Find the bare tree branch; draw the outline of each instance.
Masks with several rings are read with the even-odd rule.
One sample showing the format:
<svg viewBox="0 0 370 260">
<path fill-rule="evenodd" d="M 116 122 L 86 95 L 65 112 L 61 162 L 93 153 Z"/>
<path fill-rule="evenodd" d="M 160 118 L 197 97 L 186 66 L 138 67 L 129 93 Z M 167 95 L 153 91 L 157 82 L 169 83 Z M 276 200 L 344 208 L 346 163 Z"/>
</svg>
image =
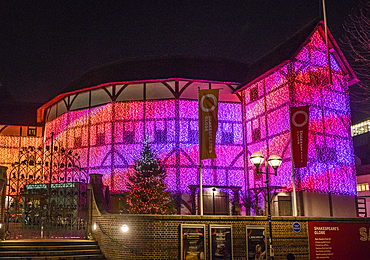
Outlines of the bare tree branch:
<svg viewBox="0 0 370 260">
<path fill-rule="evenodd" d="M 348 53 L 353 61 L 351 64 L 353 69 L 360 81 L 357 85 L 357 87 L 352 89 L 351 94 L 351 100 L 354 107 L 360 112 L 370 115 L 370 38 L 370 1 L 365 2 L 361 2 L 357 10 L 354 11 L 345 22 L 343 26 L 345 34 L 341 42 L 344 47 L 343 49 Z"/>
</svg>

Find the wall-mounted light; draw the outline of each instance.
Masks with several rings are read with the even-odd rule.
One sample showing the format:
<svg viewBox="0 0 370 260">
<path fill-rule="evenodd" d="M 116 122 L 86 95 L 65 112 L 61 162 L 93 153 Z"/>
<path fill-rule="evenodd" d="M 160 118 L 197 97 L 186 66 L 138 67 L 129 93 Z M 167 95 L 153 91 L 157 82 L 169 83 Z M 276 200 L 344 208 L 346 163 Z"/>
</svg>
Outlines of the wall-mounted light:
<svg viewBox="0 0 370 260">
<path fill-rule="evenodd" d="M 121 228 L 122 232 L 127 232 L 129 229 L 129 227 L 125 224 L 123 224 Z"/>
<path fill-rule="evenodd" d="M 96 230 L 97 228 L 97 223 L 94 223 L 93 226 L 93 230 Z"/>
<path fill-rule="evenodd" d="M 0 223 L 0 230 L 2 227 L 2 223 Z"/>
</svg>

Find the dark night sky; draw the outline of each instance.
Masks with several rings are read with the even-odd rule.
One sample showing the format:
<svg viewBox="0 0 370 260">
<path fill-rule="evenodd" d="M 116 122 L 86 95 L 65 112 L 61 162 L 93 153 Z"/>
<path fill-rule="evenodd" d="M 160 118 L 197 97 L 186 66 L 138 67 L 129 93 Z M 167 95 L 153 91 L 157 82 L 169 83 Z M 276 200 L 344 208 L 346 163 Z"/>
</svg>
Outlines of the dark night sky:
<svg viewBox="0 0 370 260">
<path fill-rule="evenodd" d="M 254 0 L 234 1 L 230 0 L 216 1 L 161 1 L 149 0 L 145 1 L 75 0 L 0 0 L 0 83 L 9 90 L 16 100 L 46 102 L 57 94 L 73 80 L 91 68 L 116 60 L 132 57 L 141 57 L 150 55 L 183 54 L 222 57 L 249 63 L 270 50 L 316 17 L 322 17 L 322 5 L 320 0 Z M 359 0 L 326 0 L 329 28 L 338 42 L 343 33 L 342 26 L 343 22 L 357 5 Z"/>
</svg>

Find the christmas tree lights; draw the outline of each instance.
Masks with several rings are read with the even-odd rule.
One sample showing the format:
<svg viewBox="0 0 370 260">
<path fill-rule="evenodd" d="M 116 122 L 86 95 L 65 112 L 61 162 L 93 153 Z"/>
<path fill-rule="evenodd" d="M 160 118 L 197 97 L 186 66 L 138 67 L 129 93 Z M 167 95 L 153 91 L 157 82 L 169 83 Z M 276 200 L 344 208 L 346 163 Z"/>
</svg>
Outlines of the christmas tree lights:
<svg viewBox="0 0 370 260">
<path fill-rule="evenodd" d="M 164 180 L 166 173 L 164 168 L 159 159 L 156 158 L 147 141 L 145 141 L 143 149 L 140 158 L 136 160 L 134 173 L 129 178 L 126 195 L 127 201 L 126 208 L 128 213 L 135 214 L 173 214 L 175 204 L 170 192 L 168 191 Z"/>
</svg>

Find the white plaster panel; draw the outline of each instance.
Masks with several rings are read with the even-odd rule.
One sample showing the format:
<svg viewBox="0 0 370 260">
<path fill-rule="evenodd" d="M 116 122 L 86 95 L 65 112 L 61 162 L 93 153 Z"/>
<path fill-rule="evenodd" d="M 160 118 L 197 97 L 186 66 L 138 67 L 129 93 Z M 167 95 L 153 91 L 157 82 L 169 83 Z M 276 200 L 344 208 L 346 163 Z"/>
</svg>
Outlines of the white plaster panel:
<svg viewBox="0 0 370 260">
<path fill-rule="evenodd" d="M 171 89 L 175 91 L 175 81 L 170 81 L 165 83 L 168 84 L 171 88 Z"/>
<path fill-rule="evenodd" d="M 52 106 L 51 108 L 49 108 L 47 116 L 47 120 L 50 121 L 54 119 L 55 117 L 56 119 L 56 111 L 57 105 Z"/>
<path fill-rule="evenodd" d="M 1 133 L 1 135 L 18 136 L 20 135 L 21 131 L 21 127 L 19 126 L 7 126 Z"/>
<path fill-rule="evenodd" d="M 183 90 L 181 89 L 184 88 L 185 85 L 188 84 L 188 81 L 179 81 L 179 91 Z"/>
<path fill-rule="evenodd" d="M 108 92 L 112 95 L 113 93 L 113 86 L 107 86 L 105 87 Z"/>
<path fill-rule="evenodd" d="M 104 89 L 99 89 L 97 90 L 91 91 L 91 106 L 93 106 L 100 105 L 108 103 L 112 101 L 108 94 Z"/>
<path fill-rule="evenodd" d="M 198 87 L 200 87 L 200 89 L 209 89 L 209 83 L 201 82 L 194 82 L 184 90 L 184 91 L 180 97 L 180 98 L 187 99 L 192 99 L 197 100 L 198 98 Z"/>
<path fill-rule="evenodd" d="M 163 99 L 174 98 L 174 96 L 170 90 L 163 84 L 159 82 L 155 82 L 151 83 L 147 83 L 146 86 L 146 98 L 147 100 L 156 99 Z"/>
<path fill-rule="evenodd" d="M 233 102 L 237 102 L 239 103 L 240 101 L 236 94 L 232 94 L 232 91 L 228 85 L 224 84 L 212 83 L 212 89 L 219 89 L 219 101 Z"/>
<path fill-rule="evenodd" d="M 71 106 L 71 110 L 74 110 L 83 108 L 87 108 L 89 105 L 89 92 L 86 92 L 78 94 L 76 98 L 73 102 Z"/>
<path fill-rule="evenodd" d="M 138 100 L 142 100 L 144 99 L 143 94 L 143 84 L 131 84 L 127 86 L 126 87 L 123 91 L 122 91 L 120 95 L 118 96 L 117 101 L 125 101 Z M 117 92 L 121 89 L 120 88 L 116 90 Z"/>
<path fill-rule="evenodd" d="M 57 116 L 59 116 L 63 114 L 67 111 L 67 108 L 64 102 L 65 101 L 60 101 L 57 105 Z"/>
</svg>

